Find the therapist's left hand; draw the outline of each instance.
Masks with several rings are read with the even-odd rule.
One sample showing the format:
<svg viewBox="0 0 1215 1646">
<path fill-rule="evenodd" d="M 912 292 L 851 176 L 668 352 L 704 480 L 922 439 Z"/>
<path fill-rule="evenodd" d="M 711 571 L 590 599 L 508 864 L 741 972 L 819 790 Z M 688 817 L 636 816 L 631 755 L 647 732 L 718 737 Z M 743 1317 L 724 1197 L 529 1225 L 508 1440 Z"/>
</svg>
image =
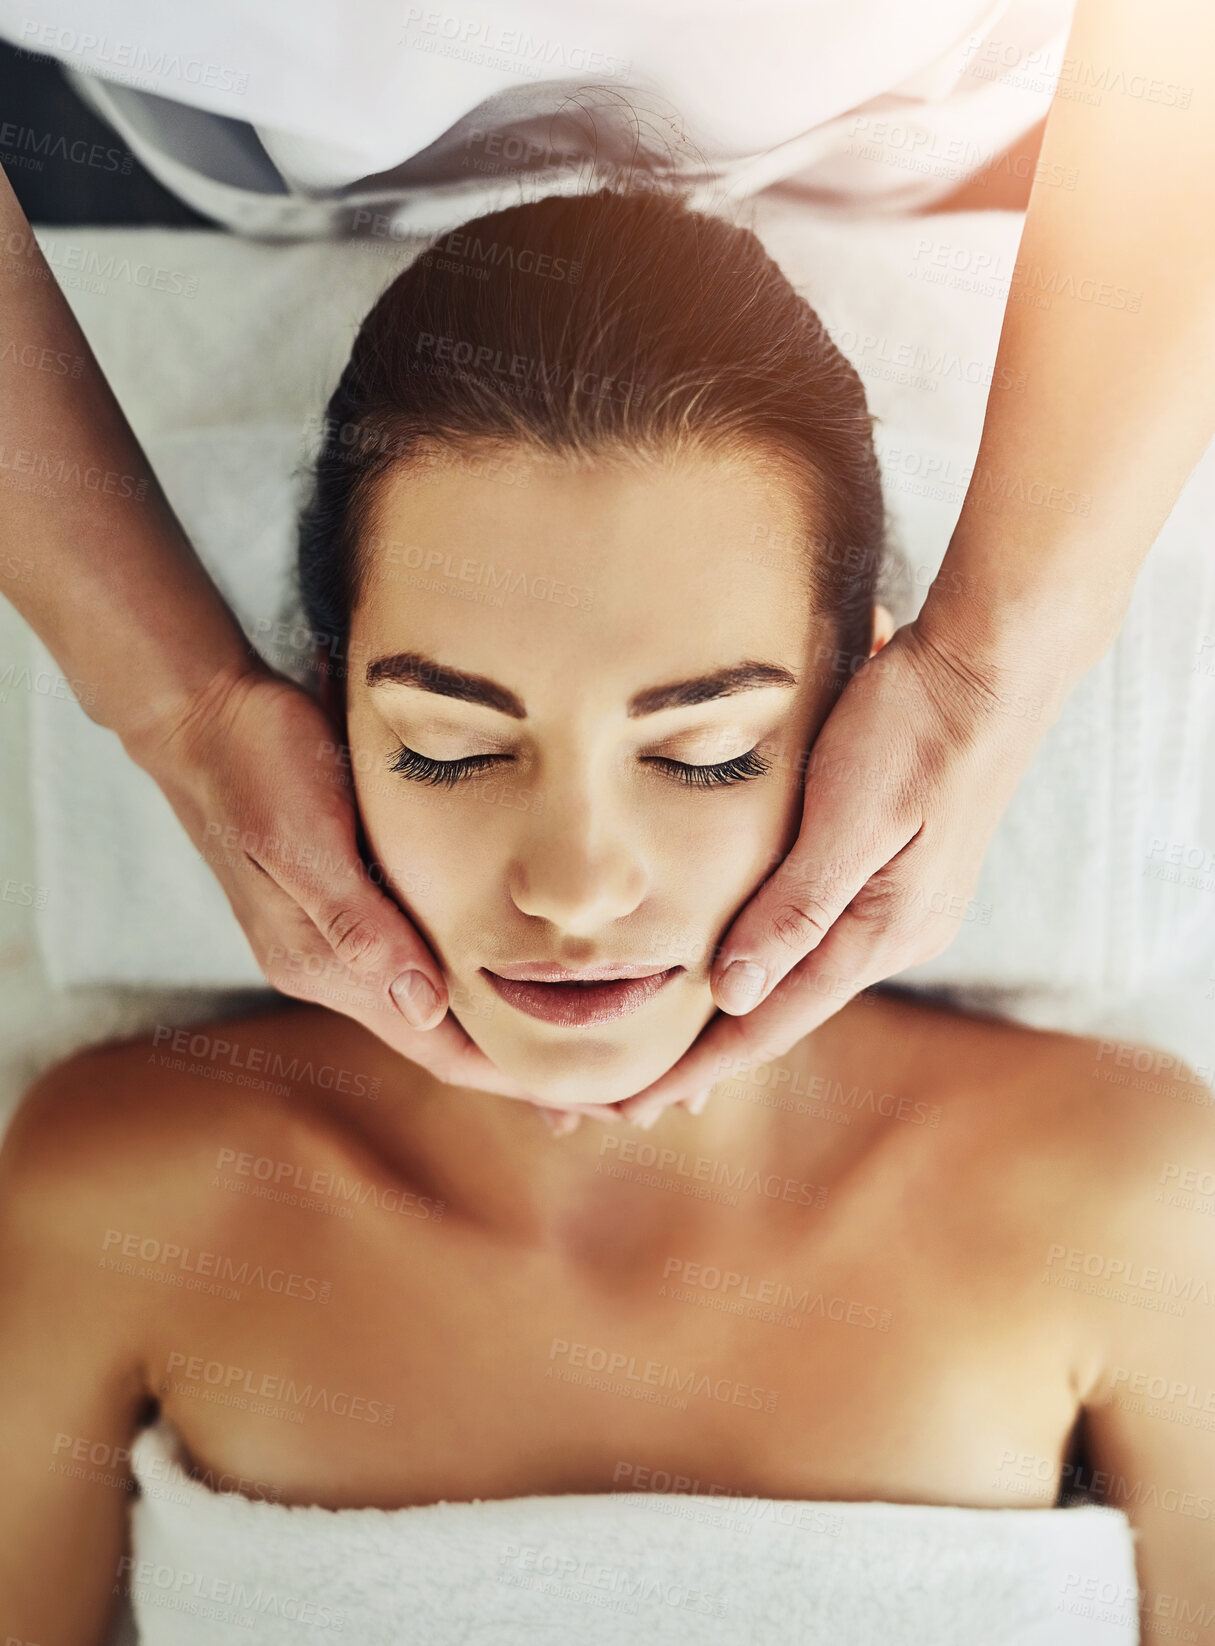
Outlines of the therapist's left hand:
<svg viewBox="0 0 1215 1646">
<path fill-rule="evenodd" d="M 1059 677 L 1054 635 L 1024 636 L 1024 644 L 983 651 L 968 631 L 927 613 L 905 627 L 850 680 L 820 732 L 810 758 L 801 832 L 791 853 L 737 916 L 720 946 L 711 978 L 719 1011 L 673 1070 L 619 1106 L 625 1118 L 645 1126 L 670 1104 L 682 1102 L 696 1111 L 715 1083 L 782 1055 L 863 990 L 944 950 L 969 914 L 983 856 L 1007 802 L 1072 683 Z"/>
</svg>

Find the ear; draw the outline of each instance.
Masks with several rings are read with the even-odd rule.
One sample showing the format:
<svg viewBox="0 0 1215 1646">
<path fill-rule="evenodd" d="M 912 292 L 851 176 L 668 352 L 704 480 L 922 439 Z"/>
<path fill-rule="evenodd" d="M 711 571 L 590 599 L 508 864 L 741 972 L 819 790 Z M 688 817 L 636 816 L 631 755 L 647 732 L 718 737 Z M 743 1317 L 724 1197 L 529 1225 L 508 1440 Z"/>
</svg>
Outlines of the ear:
<svg viewBox="0 0 1215 1646">
<path fill-rule="evenodd" d="M 872 633 L 872 642 L 869 656 L 873 657 L 889 642 L 895 631 L 895 625 L 891 612 L 884 606 L 880 604 L 874 606 Z"/>
</svg>

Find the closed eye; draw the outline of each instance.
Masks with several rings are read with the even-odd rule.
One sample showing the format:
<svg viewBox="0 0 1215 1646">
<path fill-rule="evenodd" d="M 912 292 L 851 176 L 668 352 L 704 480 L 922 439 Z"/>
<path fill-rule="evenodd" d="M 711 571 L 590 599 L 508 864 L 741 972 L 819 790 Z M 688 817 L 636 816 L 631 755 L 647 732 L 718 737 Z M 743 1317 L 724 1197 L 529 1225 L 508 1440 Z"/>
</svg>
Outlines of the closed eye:
<svg viewBox="0 0 1215 1646">
<path fill-rule="evenodd" d="M 642 760 L 668 773 L 684 784 L 695 787 L 714 787 L 745 782 L 764 775 L 772 764 L 753 749 L 744 754 L 712 765 L 694 765 L 660 756 L 645 756 Z"/>
<path fill-rule="evenodd" d="M 686 786 L 706 788 L 737 784 L 763 776 L 770 770 L 771 763 L 753 749 L 744 754 L 712 765 L 695 765 L 661 756 L 643 756 L 643 763 L 653 766 Z M 434 760 L 402 745 L 390 764 L 390 770 L 411 781 L 450 787 L 470 776 L 513 758 L 509 755 L 482 754 L 446 761 Z"/>
<path fill-rule="evenodd" d="M 438 786 L 453 786 L 458 782 L 497 763 L 513 758 L 505 755 L 475 755 L 447 761 L 434 760 L 402 745 L 397 754 L 390 763 L 390 770 L 410 780 Z"/>
</svg>

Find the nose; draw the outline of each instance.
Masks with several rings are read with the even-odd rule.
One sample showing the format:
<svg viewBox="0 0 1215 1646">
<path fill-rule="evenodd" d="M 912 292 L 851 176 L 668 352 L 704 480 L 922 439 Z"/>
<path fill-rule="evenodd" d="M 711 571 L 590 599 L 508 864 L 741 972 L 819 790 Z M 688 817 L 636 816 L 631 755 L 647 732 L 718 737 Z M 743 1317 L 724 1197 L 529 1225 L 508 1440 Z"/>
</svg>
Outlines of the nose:
<svg viewBox="0 0 1215 1646">
<path fill-rule="evenodd" d="M 531 826 L 519 846 L 509 869 L 508 884 L 513 902 L 523 914 L 547 920 L 561 932 L 586 938 L 634 912 L 646 896 L 650 878 L 643 855 L 624 821 L 611 819 L 609 809 L 585 793 L 559 795 L 546 792 L 544 813 L 529 818 Z"/>
</svg>

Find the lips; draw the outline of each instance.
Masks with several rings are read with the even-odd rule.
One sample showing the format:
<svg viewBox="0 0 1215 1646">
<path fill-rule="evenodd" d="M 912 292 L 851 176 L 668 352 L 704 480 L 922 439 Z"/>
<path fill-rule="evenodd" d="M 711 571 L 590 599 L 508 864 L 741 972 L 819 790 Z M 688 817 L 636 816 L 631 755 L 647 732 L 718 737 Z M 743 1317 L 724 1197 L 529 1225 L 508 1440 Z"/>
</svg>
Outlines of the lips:
<svg viewBox="0 0 1215 1646">
<path fill-rule="evenodd" d="M 506 976 L 482 967 L 483 975 L 503 1000 L 531 1017 L 565 1027 L 583 1027 L 617 1020 L 636 1012 L 683 970 L 682 966 L 646 970 L 636 965 L 600 965 L 576 972 L 556 965 L 528 964 L 503 968 L 516 975 Z"/>
</svg>

